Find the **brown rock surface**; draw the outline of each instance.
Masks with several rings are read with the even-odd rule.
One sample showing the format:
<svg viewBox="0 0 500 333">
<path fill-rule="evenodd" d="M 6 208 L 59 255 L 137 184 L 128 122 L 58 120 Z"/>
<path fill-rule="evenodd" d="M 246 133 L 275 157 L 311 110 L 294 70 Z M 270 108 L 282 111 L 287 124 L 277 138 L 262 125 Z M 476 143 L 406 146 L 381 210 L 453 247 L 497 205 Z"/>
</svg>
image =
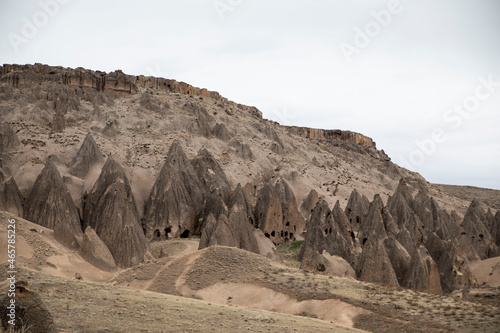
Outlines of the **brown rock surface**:
<svg viewBox="0 0 500 333">
<path fill-rule="evenodd" d="M 0 123 L 0 156 L 5 152 L 16 148 L 19 144 L 20 143 L 16 133 L 14 131 L 8 123 Z"/>
<path fill-rule="evenodd" d="M 356 272 L 357 277 L 361 280 L 370 282 L 381 283 L 393 286 L 398 286 L 398 279 L 390 261 L 384 245 L 383 239 L 382 239 L 374 235 L 367 239 L 357 263 Z"/>
<path fill-rule="evenodd" d="M 440 274 L 437 266 L 425 247 L 426 246 L 421 245 L 418 250 L 414 252 L 414 253 L 403 281 L 402 286 L 429 293 L 440 295 L 442 294 L 442 289 L 440 279 Z"/>
<path fill-rule="evenodd" d="M 178 141 L 174 141 L 170 147 L 167 157 L 147 200 L 145 204 L 144 217 L 144 225 L 146 237 L 150 240 L 156 240 L 167 239 L 171 237 L 187 236 L 194 232 L 197 214 L 199 214 L 202 208 L 204 194 L 202 186 L 181 145 Z"/>
<path fill-rule="evenodd" d="M 354 189 L 351 194 L 348 201 L 345 211 L 346 215 L 347 215 L 352 226 L 353 230 L 358 231 L 363 220 L 365 216 L 368 212 L 370 204 L 369 200 L 365 196 L 361 196 L 358 191 Z"/>
<path fill-rule="evenodd" d="M 283 238 L 281 236 L 281 231 L 283 227 L 283 217 L 280 197 L 272 185 L 267 182 L 261 190 L 260 190 L 254 212 L 255 220 L 256 221 L 255 226 L 263 231 L 267 237 L 268 237 L 276 244 L 283 242 Z"/>
<path fill-rule="evenodd" d="M 86 136 L 76 155 L 70 163 L 69 168 L 69 172 L 73 175 L 81 178 L 85 177 L 90 169 L 93 165 L 102 161 L 103 157 L 97 144 L 93 138 L 90 132 Z"/>
<path fill-rule="evenodd" d="M 304 232 L 305 226 L 305 221 L 303 217 L 299 211 L 297 206 L 297 202 L 294 194 L 288 183 L 282 177 L 276 181 L 275 188 L 276 192 L 280 198 L 282 211 L 283 222 L 284 226 L 280 233 L 284 233 L 280 237 L 284 237 L 285 241 L 290 240 L 294 240 L 296 237 L 296 235 L 300 235 Z"/>
<path fill-rule="evenodd" d="M 105 271 L 112 272 L 118 269 L 116 265 L 112 255 L 110 251 L 91 227 L 87 226 L 84 233 L 82 242 L 79 250 L 79 254 L 87 261 L 91 264 L 100 269 Z"/>
<path fill-rule="evenodd" d="M 113 158 L 109 157 L 104 166 L 101 173 L 92 190 L 88 195 L 84 207 L 84 218 L 85 226 L 91 226 L 111 252 L 116 263 L 120 267 L 125 268 L 133 266 L 148 259 L 152 258 L 149 246 L 139 222 L 137 210 L 129 181 L 123 169 Z"/>
<path fill-rule="evenodd" d="M 469 207 L 462 223 L 462 227 L 470 242 L 479 255 L 481 259 L 485 259 L 499 255 L 498 254 L 498 247 L 495 243 L 495 241 L 486 227 L 483 222 L 487 218 L 484 210 L 480 207 L 478 202 L 474 200 Z"/>
<path fill-rule="evenodd" d="M 32 291 L 28 288 L 28 284 L 24 281 L 17 281 L 14 300 L 15 300 L 15 321 L 16 325 L 13 326 L 8 323 L 9 319 L 8 313 L 10 313 L 9 308 L 11 299 L 6 293 L 0 300 L 1 331 L 11 332 L 13 327 L 20 332 L 27 332 L 54 333 L 58 331 L 55 326 L 53 318 L 50 312 L 49 312 L 42 299 L 36 292 Z"/>
<path fill-rule="evenodd" d="M 0 168 L 0 210 L 8 211 L 16 216 L 23 216 L 24 199 L 13 177 L 8 177 Z"/>
<path fill-rule="evenodd" d="M 27 198 L 24 211 L 24 218 L 28 220 L 54 230 L 54 237 L 61 243 L 66 246 L 73 248 L 78 247 L 83 235 L 81 230 L 79 214 L 71 198 L 55 165 L 51 162 L 47 161 L 44 168 L 37 178 Z"/>
<path fill-rule="evenodd" d="M 303 201 L 301 205 L 301 209 L 303 214 L 308 218 L 319 200 L 319 197 L 317 192 L 313 189 L 312 189 Z"/>
</svg>

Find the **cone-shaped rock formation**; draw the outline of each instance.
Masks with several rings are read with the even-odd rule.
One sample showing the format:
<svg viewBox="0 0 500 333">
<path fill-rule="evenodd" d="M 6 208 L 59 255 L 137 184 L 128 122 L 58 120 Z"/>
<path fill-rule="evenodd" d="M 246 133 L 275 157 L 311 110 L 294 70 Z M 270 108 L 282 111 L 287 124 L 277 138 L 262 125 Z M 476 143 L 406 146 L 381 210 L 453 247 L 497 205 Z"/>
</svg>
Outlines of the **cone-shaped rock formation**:
<svg viewBox="0 0 500 333">
<path fill-rule="evenodd" d="M 74 248 L 78 247 L 83 235 L 80 224 L 80 220 L 78 212 L 65 186 L 58 170 L 52 162 L 47 161 L 44 168 L 37 178 L 27 198 L 24 213 L 24 218 L 28 220 L 54 230 L 54 237 L 65 246 Z"/>
<path fill-rule="evenodd" d="M 149 246 L 139 222 L 137 210 L 128 178 L 120 165 L 110 157 L 109 157 L 104 166 L 101 173 L 92 190 L 87 196 L 84 208 L 84 220 L 85 224 L 92 227 L 100 238 L 111 252 L 116 263 L 120 267 L 125 268 L 133 266 L 145 260 L 152 258 Z"/>
<path fill-rule="evenodd" d="M 103 157 L 97 144 L 93 138 L 90 131 L 85 138 L 76 155 L 72 160 L 69 166 L 69 172 L 73 175 L 77 177 L 81 178 L 85 177 L 90 169 L 94 164 L 102 161 Z"/>
</svg>

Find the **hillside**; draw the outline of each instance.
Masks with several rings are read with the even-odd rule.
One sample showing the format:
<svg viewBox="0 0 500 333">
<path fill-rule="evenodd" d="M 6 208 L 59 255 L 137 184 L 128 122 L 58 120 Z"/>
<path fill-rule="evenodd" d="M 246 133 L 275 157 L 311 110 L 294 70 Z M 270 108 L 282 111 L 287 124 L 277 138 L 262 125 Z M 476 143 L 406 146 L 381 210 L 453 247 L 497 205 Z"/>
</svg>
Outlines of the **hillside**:
<svg viewBox="0 0 500 333">
<path fill-rule="evenodd" d="M 32 65 L 4 65 L 0 70 L 0 223 L 5 224 L 10 216 L 19 221 L 20 272 L 30 291 L 38 293 L 47 305 L 59 330 L 82 331 L 137 329 L 158 331 L 165 315 L 176 318 L 170 332 L 185 326 L 192 316 L 204 318 L 193 331 L 205 331 L 218 325 L 213 315 L 227 316 L 229 325 L 215 329 L 221 332 L 243 324 L 249 331 L 287 329 L 348 330 L 352 327 L 374 332 L 395 331 L 494 331 L 499 323 L 498 260 L 500 253 L 500 191 L 459 186 L 429 184 L 424 178 L 393 163 L 373 139 L 347 129 L 316 129 L 283 125 L 264 119 L 258 108 L 238 104 L 214 92 L 170 79 L 127 75 L 120 71 L 109 73 L 36 64 Z M 107 318 L 92 319 L 117 303 L 124 309 Z M 154 318 L 141 328 L 136 318 Z M 119 324 L 110 318 L 127 317 L 128 324 Z M 74 289 L 87 299 L 65 294 Z M 88 315 L 81 326 L 74 326 L 84 315 Z M 98 294 L 104 295 L 104 302 L 95 301 Z M 4 231 L 1 246 L 6 247 Z"/>
</svg>

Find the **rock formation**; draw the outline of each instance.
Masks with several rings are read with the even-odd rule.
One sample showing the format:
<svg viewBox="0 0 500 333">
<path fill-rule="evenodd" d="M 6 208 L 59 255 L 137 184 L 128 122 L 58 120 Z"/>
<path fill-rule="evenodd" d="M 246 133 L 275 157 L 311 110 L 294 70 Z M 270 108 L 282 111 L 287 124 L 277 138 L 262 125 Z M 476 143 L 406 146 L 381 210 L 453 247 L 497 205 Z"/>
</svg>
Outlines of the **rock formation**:
<svg viewBox="0 0 500 333">
<path fill-rule="evenodd" d="M 246 196 L 239 183 L 238 186 L 233 193 L 230 200 L 230 204 L 228 216 L 221 214 L 217 220 L 210 212 L 201 234 L 199 249 L 214 245 L 220 245 L 236 247 L 256 253 L 261 253 L 256 239 L 254 235 L 252 223 L 254 219 L 250 205 Z"/>
<path fill-rule="evenodd" d="M 20 280 L 22 281 L 16 281 L 15 294 L 15 314 L 16 332 L 33 332 L 54 333 L 58 331 L 55 325 L 51 314 L 46 307 L 41 298 L 36 292 L 30 290 L 27 282 Z M 8 323 L 10 318 L 8 315 L 11 298 L 6 293 L 0 300 L 1 331 L 8 332 L 12 331 L 13 326 Z"/>
<path fill-rule="evenodd" d="M 409 265 L 403 280 L 402 285 L 403 286 L 416 290 L 439 295 L 443 294 L 440 279 L 440 274 L 437 265 L 429 254 L 425 246 L 421 245 L 417 251 L 415 251 Z"/>
<path fill-rule="evenodd" d="M 0 168 L 0 210 L 8 211 L 16 216 L 22 217 L 24 212 L 23 208 L 24 204 L 24 199 L 13 177 L 8 177 Z"/>
<path fill-rule="evenodd" d="M 395 193 L 388 198 L 387 206 L 384 205 L 379 195 L 375 195 L 374 200 L 367 205 L 367 201 L 357 191 L 353 191 L 344 213 L 338 201 L 331 212 L 326 203 L 320 200 L 312 212 L 306 224 L 307 233 L 299 257 L 303 269 L 335 272 L 335 266 L 328 256 L 339 256 L 355 268 L 357 277 L 362 280 L 404 287 L 435 294 L 447 293 L 465 286 L 473 286 L 477 284 L 469 267 L 469 262 L 497 255 L 498 248 L 493 237 L 486 226 L 491 230 L 500 214 L 495 217 L 492 212 L 485 212 L 476 201 L 472 202 L 461 224 L 456 212 L 449 213 L 440 207 L 421 182 L 406 178 L 401 180 Z"/>
<path fill-rule="evenodd" d="M 133 266 L 145 260 L 152 258 L 149 246 L 139 222 L 137 210 L 128 178 L 120 165 L 110 157 L 109 157 L 104 166 L 101 173 L 92 190 L 86 198 L 84 208 L 84 218 L 85 226 L 90 226 L 96 233 L 108 248 L 112 254 L 115 261 L 118 266 L 124 268 Z"/>
<path fill-rule="evenodd" d="M 314 208 L 306 225 L 306 236 L 298 258 L 301 262 L 301 269 L 317 270 L 321 267 L 320 265 L 322 260 L 319 256 L 327 246 L 327 242 L 326 237 L 331 227 L 331 220 L 327 220 L 327 216 L 332 215 L 327 203 L 323 200 L 319 200 Z"/>
<path fill-rule="evenodd" d="M 301 205 L 301 210 L 305 217 L 308 218 L 319 200 L 319 197 L 317 192 L 313 189 L 314 190 L 311 190 L 303 201 Z"/>
<path fill-rule="evenodd" d="M 495 221 L 493 222 L 491 227 L 490 230 L 491 235 L 494 237 L 496 244 L 496 245 L 500 247 L 500 210 L 498 210 L 495 216 Z"/>
<path fill-rule="evenodd" d="M 255 226 L 263 231 L 265 235 L 269 238 L 276 244 L 282 243 L 284 239 L 281 236 L 281 230 L 283 230 L 283 217 L 282 213 L 281 200 L 278 194 L 274 188 L 270 183 L 266 183 L 260 191 L 254 211 L 255 221 Z"/>
<path fill-rule="evenodd" d="M 358 191 L 354 189 L 350 196 L 349 200 L 345 209 L 345 212 L 348 217 L 353 229 L 357 231 L 359 228 L 364 217 L 368 212 L 369 207 L 370 203 L 368 199 L 364 196 L 361 196 Z"/>
<path fill-rule="evenodd" d="M 65 122 L 64 113 L 62 112 L 55 112 L 53 116 L 52 124 L 52 128 L 53 132 L 63 132 L 65 128 Z"/>
<path fill-rule="evenodd" d="M 397 276 L 391 264 L 382 239 L 372 234 L 366 241 L 357 263 L 356 272 L 357 277 L 361 280 L 370 282 L 381 283 L 393 286 L 399 286 Z"/>
<path fill-rule="evenodd" d="M 227 205 L 229 202 L 231 191 L 229 182 L 222 168 L 216 160 L 206 149 L 201 149 L 197 155 L 191 162 L 195 171 L 205 190 L 210 195 L 214 195 L 218 197 Z"/>
<path fill-rule="evenodd" d="M 85 138 L 76 155 L 72 160 L 69 166 L 69 172 L 73 175 L 77 177 L 81 178 L 85 177 L 90 169 L 93 165 L 102 161 L 103 157 L 97 144 L 93 138 L 90 131 Z"/>
<path fill-rule="evenodd" d="M 334 141 L 343 141 L 355 143 L 363 145 L 369 147 L 376 148 L 375 142 L 370 138 L 358 133 L 348 131 L 336 130 L 330 130 L 316 129 L 304 127 L 289 126 L 288 128 L 291 133 L 299 135 L 308 138 L 321 140 Z"/>
<path fill-rule="evenodd" d="M 304 231 L 305 227 L 305 221 L 303 217 L 300 213 L 297 206 L 297 202 L 294 194 L 288 183 L 281 177 L 275 184 L 275 188 L 276 192 L 280 198 L 284 225 L 283 229 L 280 232 L 280 236 L 286 241 L 295 239 L 297 235 L 302 235 Z"/>
<path fill-rule="evenodd" d="M 238 140 L 233 139 L 229 142 L 229 146 L 235 149 L 236 153 L 242 158 L 246 160 L 252 160 L 254 159 L 254 155 L 249 145 L 245 143 L 242 143 Z"/>
<path fill-rule="evenodd" d="M 19 140 L 16 134 L 9 124 L 5 123 L 0 123 L 0 156 L 4 153 L 8 151 L 16 148 L 19 144 Z"/>
<path fill-rule="evenodd" d="M 107 247 L 91 227 L 87 226 L 84 233 L 81 245 L 79 250 L 79 254 L 88 262 L 98 268 L 105 271 L 112 272 L 118 269 L 111 253 Z"/>
<path fill-rule="evenodd" d="M 182 146 L 178 141 L 174 141 L 171 145 L 164 164 L 151 191 L 148 199 L 145 204 L 144 217 L 144 228 L 147 239 L 152 240 L 156 240 L 167 239 L 171 237 L 187 237 L 194 232 L 196 225 L 196 218 L 200 213 L 203 207 L 204 195 L 203 187 L 197 176 L 195 171 L 184 152 Z"/>
<path fill-rule="evenodd" d="M 301 268 L 309 270 L 323 270 L 327 271 L 329 266 L 333 270 L 331 264 L 326 255 L 341 257 L 349 266 L 355 266 L 356 256 L 357 252 L 352 239 L 351 230 L 347 229 L 348 225 L 347 218 L 340 208 L 338 200 L 331 212 L 327 204 L 324 200 L 320 200 L 314 209 L 306 226 L 307 233 L 303 245 L 299 254 L 299 260 L 301 260 Z"/>
<path fill-rule="evenodd" d="M 384 240 L 384 245 L 390 261 L 396 275 L 399 285 L 403 285 L 405 276 L 407 272 L 410 267 L 410 263 L 412 259 L 411 255 L 407 251 L 395 237 L 389 237 Z"/>
<path fill-rule="evenodd" d="M 54 237 L 61 243 L 66 246 L 73 248 L 78 247 L 81 242 L 83 235 L 80 224 L 80 220 L 78 212 L 71 198 L 55 165 L 48 160 L 44 168 L 37 178 L 27 198 L 24 213 L 24 218 L 28 220 L 54 230 Z"/>
<path fill-rule="evenodd" d="M 231 227 L 227 218 L 225 215 L 221 215 L 218 220 L 210 213 L 206 220 L 204 227 L 202 231 L 199 245 L 199 249 L 217 245 L 233 247 L 237 247 L 237 243 Z"/>
<path fill-rule="evenodd" d="M 226 126 L 222 123 L 217 123 L 214 127 L 211 132 L 213 136 L 221 140 L 226 142 L 230 140 L 232 136 Z"/>
<path fill-rule="evenodd" d="M 75 69 L 51 66 L 41 64 L 27 65 L 16 65 L 4 64 L 0 69 L 0 83 L 13 87 L 23 87 L 36 85 L 48 81 L 55 82 L 73 87 L 90 88 L 99 91 L 107 91 L 119 95 L 126 95 L 135 93 L 141 88 L 150 88 L 177 93 L 202 97 L 209 97 L 229 107 L 235 108 L 246 111 L 259 118 L 262 118 L 262 114 L 257 108 L 243 105 L 230 101 L 226 98 L 222 97 L 219 93 L 205 89 L 194 87 L 186 83 L 174 80 L 141 75 L 139 76 L 126 75 L 120 70 L 108 73 L 80 68 Z"/>
<path fill-rule="evenodd" d="M 486 218 L 486 214 L 477 201 L 473 199 L 465 215 L 462 226 L 472 245 L 477 252 L 481 259 L 485 259 L 499 255 L 498 254 L 498 247 L 495 243 L 495 241 L 488 230 L 483 223 Z"/>
<path fill-rule="evenodd" d="M 365 217 L 360 224 L 359 228 L 358 237 L 362 245 L 364 245 L 368 238 L 373 235 L 378 237 L 382 239 L 386 239 L 387 235 L 384 223 L 384 219 L 382 214 L 384 206 L 382 201 L 378 193 L 374 198 L 369 207 L 368 212 Z"/>
</svg>

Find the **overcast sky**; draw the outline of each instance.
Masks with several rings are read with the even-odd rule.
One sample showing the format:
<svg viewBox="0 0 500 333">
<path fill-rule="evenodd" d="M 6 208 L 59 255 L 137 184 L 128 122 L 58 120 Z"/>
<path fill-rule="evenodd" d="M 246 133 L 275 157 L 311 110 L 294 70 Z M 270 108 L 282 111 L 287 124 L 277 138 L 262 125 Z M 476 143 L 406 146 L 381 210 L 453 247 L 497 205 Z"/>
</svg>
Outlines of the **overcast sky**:
<svg viewBox="0 0 500 333">
<path fill-rule="evenodd" d="M 418 0 L 364 1 L 342 0 L 198 0 L 152 1 L 41 0 L 37 1 L 1 1 L 0 6 L 0 63 L 38 63 L 110 71 L 120 69 L 129 74 L 142 74 L 172 78 L 220 92 L 224 96 L 237 102 L 258 107 L 266 118 L 288 125 L 357 131 L 371 137 L 397 163 L 421 174 L 430 182 L 484 187 L 500 189 L 500 0 Z"/>
</svg>

